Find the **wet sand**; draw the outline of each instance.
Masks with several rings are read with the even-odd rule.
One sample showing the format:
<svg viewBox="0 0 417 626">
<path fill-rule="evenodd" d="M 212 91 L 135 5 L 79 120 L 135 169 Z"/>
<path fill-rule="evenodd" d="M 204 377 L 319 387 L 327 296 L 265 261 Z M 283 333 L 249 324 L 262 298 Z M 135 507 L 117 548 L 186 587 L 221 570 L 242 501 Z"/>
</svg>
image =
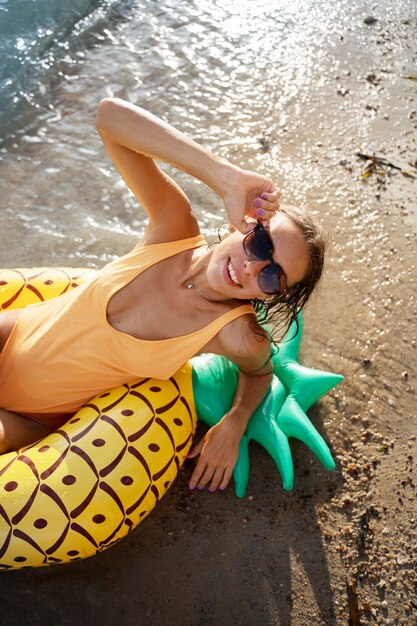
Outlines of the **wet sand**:
<svg viewBox="0 0 417 626">
<path fill-rule="evenodd" d="M 176 482 L 150 516 L 130 536 L 106 552 L 88 560 L 64 566 L 2 573 L 2 624 L 113 624 L 161 626 L 229 625 L 326 626 L 356 624 L 414 625 L 417 613 L 415 541 L 416 497 L 412 471 L 416 454 L 415 258 L 416 194 L 416 83 L 404 77 L 415 73 L 416 57 L 411 47 L 416 35 L 415 17 L 364 11 L 355 5 L 351 12 L 352 26 L 340 32 L 335 24 L 333 56 L 310 81 L 308 91 L 286 99 L 285 115 L 277 113 L 265 132 L 260 123 L 247 126 L 252 139 L 240 146 L 227 143 L 229 129 L 224 121 L 224 143 L 214 140 L 214 131 L 198 139 L 252 166 L 274 170 L 287 202 L 309 204 L 324 222 L 332 242 L 327 270 L 320 292 L 306 312 L 301 362 L 311 367 L 342 373 L 346 380 L 309 411 L 310 418 L 329 443 L 336 460 L 336 471 L 328 474 L 298 441 L 292 444 L 295 467 L 295 489 L 284 493 L 275 466 L 263 449 L 251 443 L 251 475 L 246 499 L 237 499 L 231 487 L 224 493 L 191 493 L 186 485 L 194 464 L 187 461 Z M 11 261 L 10 247 L 1 246 L 2 264 L 100 264 L 128 248 L 142 227 L 140 219 L 130 227 L 126 215 L 132 203 L 112 177 L 107 185 L 105 165 L 91 166 L 99 150 L 86 121 L 74 131 L 70 149 L 82 148 L 72 169 L 59 170 L 59 150 L 52 144 L 49 166 L 55 183 L 41 177 L 44 165 L 38 146 L 59 131 L 59 125 L 49 125 L 43 141 L 21 140 L 1 165 L 2 179 L 14 183 L 2 197 L 7 217 L 3 223 L 3 244 L 13 236 L 19 243 Z M 90 189 L 84 215 L 96 225 L 86 237 L 83 219 L 62 227 L 41 229 L 57 188 L 71 188 L 75 180 Z M 73 105 L 68 93 L 58 93 L 66 118 L 92 115 L 92 106 L 85 104 L 79 88 L 74 86 Z M 376 153 L 411 174 L 413 178 L 391 168 L 376 167 L 365 181 L 360 175 L 366 164 L 356 152 Z M 215 198 L 183 178 L 194 202 L 215 211 Z M 102 204 L 115 206 L 115 198 L 125 201 L 111 222 L 101 218 Z M 31 181 L 38 180 L 36 201 L 43 212 L 32 216 L 26 208 L 33 200 Z M 12 215 L 13 203 L 18 203 L 25 220 Z M 203 213 L 206 228 L 214 227 L 217 220 Z M 92 167 L 78 173 L 82 159 Z M 365 25 L 364 21 L 371 13 L 378 21 Z M 71 238 L 77 245 L 72 257 L 69 253 Z M 67 216 L 74 201 L 68 192 Z M 91 180 L 92 168 L 103 177 Z M 30 176 L 21 162 L 31 162 Z M 354 617 L 356 599 L 360 617 Z M 24 222 L 35 224 L 30 232 Z"/>
</svg>

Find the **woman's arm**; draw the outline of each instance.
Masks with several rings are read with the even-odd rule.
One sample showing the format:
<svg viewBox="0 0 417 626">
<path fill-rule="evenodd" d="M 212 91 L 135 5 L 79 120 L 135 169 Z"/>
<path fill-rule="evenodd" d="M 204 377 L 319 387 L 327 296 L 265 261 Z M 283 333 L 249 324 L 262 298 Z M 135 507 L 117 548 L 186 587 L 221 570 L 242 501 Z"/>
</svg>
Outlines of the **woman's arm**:
<svg viewBox="0 0 417 626">
<path fill-rule="evenodd" d="M 279 195 L 272 181 L 261 175 L 243 170 L 224 159 L 213 154 L 162 120 L 141 108 L 121 100 L 108 98 L 101 101 L 97 113 L 96 123 L 106 148 L 126 182 L 148 213 L 151 229 L 167 221 L 160 218 L 171 217 L 170 226 L 172 230 L 173 214 L 179 223 L 184 219 L 189 227 L 190 207 L 185 196 L 174 182 L 158 168 L 153 159 L 162 161 L 188 173 L 204 182 L 222 198 L 231 223 L 241 230 L 246 231 L 245 215 L 267 221 L 278 207 Z M 264 215 L 259 214 L 260 209 L 264 211 Z M 263 194 L 268 194 L 263 198 L 259 197 Z"/>
<path fill-rule="evenodd" d="M 272 381 L 272 367 L 270 357 L 270 342 L 266 335 L 261 330 L 256 334 L 244 327 L 245 319 L 242 324 L 230 324 L 222 330 L 222 354 L 239 366 L 237 388 L 232 406 L 220 422 L 210 429 L 200 441 L 193 447 L 188 456 L 192 458 L 200 455 L 199 459 L 190 481 L 190 488 L 203 488 L 210 482 L 210 492 L 219 488 L 223 490 L 227 485 L 232 475 L 238 456 L 240 440 L 245 431 L 250 418 L 264 398 Z"/>
<path fill-rule="evenodd" d="M 202 489 L 210 482 L 209 490 L 214 491 L 218 488 L 225 489 L 232 475 L 238 457 L 240 441 L 245 431 L 250 418 L 264 398 L 272 381 L 272 372 L 261 375 L 249 375 L 239 370 L 238 384 L 233 404 L 229 412 L 224 416 L 220 422 L 208 430 L 204 437 L 189 452 L 188 457 L 192 458 L 200 455 L 190 481 L 190 489 L 198 488 Z"/>
</svg>

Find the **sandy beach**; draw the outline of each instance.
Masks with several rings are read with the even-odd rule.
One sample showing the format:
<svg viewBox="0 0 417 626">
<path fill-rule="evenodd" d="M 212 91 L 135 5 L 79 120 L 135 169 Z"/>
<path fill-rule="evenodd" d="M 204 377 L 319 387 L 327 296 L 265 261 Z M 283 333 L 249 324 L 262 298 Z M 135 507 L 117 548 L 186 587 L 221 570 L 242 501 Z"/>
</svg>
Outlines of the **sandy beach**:
<svg viewBox="0 0 417 626">
<path fill-rule="evenodd" d="M 417 617 L 416 502 L 414 467 L 416 456 L 416 259 L 417 191 L 416 14 L 410 1 L 394 7 L 386 2 L 365 8 L 360 1 L 338 9 L 319 2 L 302 15 L 304 33 L 289 39 L 270 68 L 267 80 L 255 71 L 239 90 L 239 66 L 235 62 L 236 86 L 233 76 L 211 108 L 200 108 L 190 93 L 188 107 L 181 102 L 176 83 L 133 81 L 128 59 L 126 76 L 112 79 L 105 69 L 110 49 L 87 50 L 78 76 L 54 85 L 54 105 L 29 131 L 6 138 L 0 154 L 2 224 L 0 262 L 4 267 L 46 265 L 98 266 L 131 248 L 144 226 L 143 216 L 111 170 L 94 131 L 94 106 L 103 95 L 118 95 L 140 101 L 193 135 L 195 139 L 244 166 L 273 173 L 287 203 L 308 205 L 325 225 L 331 244 L 325 276 L 317 296 L 307 308 L 300 361 L 309 367 L 341 373 L 346 379 L 309 410 L 309 417 L 331 447 L 337 470 L 328 473 L 300 442 L 291 442 L 295 468 L 294 491 L 285 492 L 273 461 L 261 447 L 251 443 L 251 474 L 246 498 L 236 498 L 232 484 L 224 493 L 191 492 L 187 485 L 194 463 L 187 460 L 173 487 L 137 529 L 111 549 L 85 561 L 40 569 L 2 572 L 1 626 L 95 624 L 133 626 L 412 626 Z M 205 234 L 212 234 L 222 222 L 214 196 L 181 174 L 178 179 L 198 207 Z M 320 25 L 316 40 L 307 28 L 310 16 Z M 113 36 L 123 43 L 129 35 L 121 27 Z M 169 116 L 168 99 L 173 100 L 175 112 Z M 317 53 L 320 64 L 308 61 Z"/>
</svg>

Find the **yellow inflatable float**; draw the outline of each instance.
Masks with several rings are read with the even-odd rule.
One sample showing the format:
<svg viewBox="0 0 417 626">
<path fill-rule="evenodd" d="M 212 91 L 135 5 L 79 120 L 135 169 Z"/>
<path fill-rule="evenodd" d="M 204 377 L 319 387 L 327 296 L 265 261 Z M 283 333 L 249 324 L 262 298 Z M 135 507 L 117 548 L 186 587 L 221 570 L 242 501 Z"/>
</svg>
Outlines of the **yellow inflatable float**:
<svg viewBox="0 0 417 626">
<path fill-rule="evenodd" d="M 94 398 L 61 428 L 38 443 L 18 451 L 0 456 L 0 569 L 28 566 L 40 566 L 85 558 L 110 546 L 128 533 L 150 512 L 172 483 L 189 450 L 196 423 L 196 415 L 192 398 L 191 363 L 187 365 L 168 381 L 143 380 L 135 384 L 125 385 Z M 0 309 L 18 308 L 56 296 L 75 287 L 89 275 L 88 270 L 57 270 L 34 269 L 30 270 L 4 270 L 0 272 Z"/>
<path fill-rule="evenodd" d="M 92 555 L 109 547 L 128 533 L 150 512 L 172 483 L 190 448 L 198 417 L 210 427 L 220 420 L 232 404 L 237 384 L 237 367 L 220 356 L 204 355 L 193 359 L 168 381 L 147 379 L 124 385 L 95 397 L 76 413 L 66 424 L 42 440 L 21 450 L 0 456 L 0 569 L 41 566 L 78 560 Z M 294 472 L 289 440 L 293 436 L 304 442 L 328 469 L 334 469 L 334 462 L 327 444 L 311 423 L 306 412 L 313 403 L 342 380 L 341 376 L 304 367 L 297 362 L 303 320 L 298 319 L 299 333 L 291 326 L 286 340 L 272 350 L 273 382 L 262 403 L 251 417 L 240 445 L 239 456 L 234 472 L 237 496 L 244 497 L 249 477 L 249 441 L 256 440 L 272 456 L 282 477 L 284 489 L 290 490 L 293 484 Z M 91 274 L 89 270 L 41 269 L 0 271 L 0 310 L 23 307 L 61 294 L 77 286 Z"/>
</svg>

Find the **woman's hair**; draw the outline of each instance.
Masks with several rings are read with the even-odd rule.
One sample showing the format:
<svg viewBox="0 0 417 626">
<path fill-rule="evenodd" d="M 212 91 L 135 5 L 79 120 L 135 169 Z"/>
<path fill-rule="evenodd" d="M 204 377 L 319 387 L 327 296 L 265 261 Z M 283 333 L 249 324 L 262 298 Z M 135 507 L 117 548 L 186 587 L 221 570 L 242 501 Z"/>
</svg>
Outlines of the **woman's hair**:
<svg viewBox="0 0 417 626">
<path fill-rule="evenodd" d="M 297 335 L 298 329 L 297 315 L 303 309 L 320 279 L 322 274 L 324 262 L 326 242 L 323 230 L 306 211 L 292 206 L 287 205 L 280 208 L 280 212 L 284 213 L 300 230 L 308 246 L 310 259 L 309 267 L 305 276 L 301 281 L 291 287 L 284 293 L 275 295 L 266 300 L 251 300 L 257 313 L 258 321 L 262 324 L 267 323 L 272 326 L 271 333 L 275 335 L 277 331 L 281 337 L 287 332 L 291 324 L 295 321 Z"/>
</svg>

